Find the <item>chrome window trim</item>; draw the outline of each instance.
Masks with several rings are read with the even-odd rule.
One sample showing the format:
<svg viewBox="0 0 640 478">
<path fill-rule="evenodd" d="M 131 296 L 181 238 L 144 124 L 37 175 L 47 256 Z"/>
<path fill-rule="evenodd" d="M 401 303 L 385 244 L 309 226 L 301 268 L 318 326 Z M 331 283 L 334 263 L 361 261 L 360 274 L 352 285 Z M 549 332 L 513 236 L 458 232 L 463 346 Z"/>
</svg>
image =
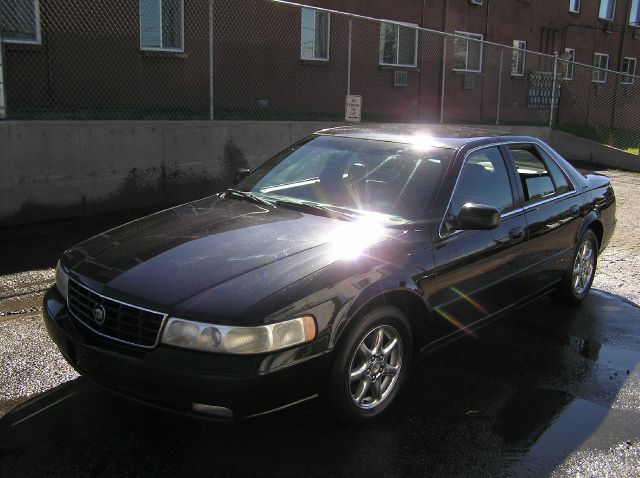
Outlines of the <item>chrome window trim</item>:
<svg viewBox="0 0 640 478">
<path fill-rule="evenodd" d="M 536 209 L 540 206 L 563 198 L 573 196 L 579 194 L 575 191 L 569 191 L 569 192 L 558 195 L 549 196 L 548 198 L 539 200 L 539 201 L 524 206 L 524 211 L 527 212 L 532 209 Z"/>
<path fill-rule="evenodd" d="M 485 144 L 473 148 L 468 151 L 463 158 L 462 165 L 459 170 L 450 196 L 438 229 L 438 235 L 440 239 L 448 238 L 455 234 L 462 232 L 462 230 L 455 230 L 444 235 L 442 234 L 444 221 L 448 212 L 461 175 L 462 170 L 467 160 L 469 155 L 479 150 L 494 147 L 499 147 L 504 143 L 501 141 L 493 143 Z M 508 215 L 517 212 L 517 210 L 506 212 L 504 215 Z M 501 213 L 501 219 L 503 216 Z"/>
<path fill-rule="evenodd" d="M 158 346 L 162 332 L 167 321 L 168 315 L 158 311 L 145 308 L 112 298 L 99 293 L 84 285 L 77 280 L 69 276 L 69 280 L 73 281 L 77 285 L 94 294 L 105 299 L 143 311 L 153 313 L 162 316 L 162 320 L 158 332 L 155 343 L 151 346 L 141 345 L 116 338 L 102 333 L 94 329 L 73 313 L 69 305 L 69 295 L 67 292 L 67 308 L 70 314 L 80 323 L 88 329 L 98 335 L 107 339 L 133 346 L 139 348 L 148 349 L 152 349 Z"/>
</svg>

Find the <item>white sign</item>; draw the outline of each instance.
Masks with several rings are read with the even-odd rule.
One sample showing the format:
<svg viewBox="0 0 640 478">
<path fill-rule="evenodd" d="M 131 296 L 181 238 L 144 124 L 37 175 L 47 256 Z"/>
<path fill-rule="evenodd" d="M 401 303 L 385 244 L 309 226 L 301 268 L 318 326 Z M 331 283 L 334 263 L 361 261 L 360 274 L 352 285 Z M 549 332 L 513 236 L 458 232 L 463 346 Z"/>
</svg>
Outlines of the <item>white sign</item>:
<svg viewBox="0 0 640 478">
<path fill-rule="evenodd" d="M 361 114 L 362 96 L 356 95 L 346 95 L 345 112 L 345 121 L 350 122 L 361 122 Z"/>
</svg>

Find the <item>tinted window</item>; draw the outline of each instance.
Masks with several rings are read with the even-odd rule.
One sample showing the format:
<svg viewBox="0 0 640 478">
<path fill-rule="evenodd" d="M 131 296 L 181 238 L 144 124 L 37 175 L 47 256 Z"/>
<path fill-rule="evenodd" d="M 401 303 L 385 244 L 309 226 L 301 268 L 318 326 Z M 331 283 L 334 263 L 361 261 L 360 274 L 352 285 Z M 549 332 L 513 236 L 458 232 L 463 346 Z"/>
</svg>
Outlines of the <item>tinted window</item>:
<svg viewBox="0 0 640 478">
<path fill-rule="evenodd" d="M 463 205 L 467 203 L 472 203 L 488 205 L 497 208 L 501 213 L 513 208 L 513 198 L 506 168 L 498 147 L 492 147 L 473 152 L 467 157 L 456 186 L 452 199 L 449 214 L 454 216 L 458 215 Z"/>
<path fill-rule="evenodd" d="M 545 153 L 532 145 L 525 146 L 510 146 L 510 150 L 521 181 L 525 197 L 525 202 L 529 203 L 550 197 L 556 194 L 561 194 L 572 189 L 570 184 L 564 174 L 551 158 Z"/>
<path fill-rule="evenodd" d="M 298 144 L 265 163 L 246 179 L 238 185 L 239 189 L 282 200 L 290 199 L 340 207 L 362 212 L 370 211 L 408 219 L 420 219 L 440 181 L 443 173 L 452 154 L 451 150 L 440 148 L 418 148 L 413 145 L 383 141 L 329 136 L 317 136 Z"/>
<path fill-rule="evenodd" d="M 564 173 L 553 159 L 544 151 L 538 148 L 537 150 L 544 160 L 546 164 L 555 186 L 556 193 L 561 194 L 565 193 L 574 189 Z"/>
</svg>

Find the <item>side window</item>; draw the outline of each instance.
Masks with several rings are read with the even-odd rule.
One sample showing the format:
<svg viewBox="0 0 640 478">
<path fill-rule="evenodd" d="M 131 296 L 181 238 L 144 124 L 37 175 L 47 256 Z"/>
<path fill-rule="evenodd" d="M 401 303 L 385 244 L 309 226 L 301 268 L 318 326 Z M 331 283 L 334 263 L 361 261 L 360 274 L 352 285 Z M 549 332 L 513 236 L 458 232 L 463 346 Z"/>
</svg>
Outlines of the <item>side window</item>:
<svg viewBox="0 0 640 478">
<path fill-rule="evenodd" d="M 555 192 L 558 194 L 563 194 L 572 190 L 573 190 L 573 187 L 567 178 L 565 174 L 553 159 L 544 151 L 539 148 L 536 148 L 538 152 L 544 160 L 547 166 L 547 168 L 552 178 L 555 188 Z"/>
<path fill-rule="evenodd" d="M 498 147 L 491 147 L 473 152 L 467 157 L 451 200 L 449 215 L 454 217 L 458 215 L 463 205 L 467 203 L 483 204 L 497 208 L 500 212 L 505 212 L 513 208 L 513 197 L 506 167 Z"/>
<path fill-rule="evenodd" d="M 512 145 L 510 149 L 517 171 L 521 181 L 525 197 L 525 203 L 532 203 L 552 196 L 570 191 L 572 188 L 565 175 L 550 157 L 532 145 Z"/>
</svg>

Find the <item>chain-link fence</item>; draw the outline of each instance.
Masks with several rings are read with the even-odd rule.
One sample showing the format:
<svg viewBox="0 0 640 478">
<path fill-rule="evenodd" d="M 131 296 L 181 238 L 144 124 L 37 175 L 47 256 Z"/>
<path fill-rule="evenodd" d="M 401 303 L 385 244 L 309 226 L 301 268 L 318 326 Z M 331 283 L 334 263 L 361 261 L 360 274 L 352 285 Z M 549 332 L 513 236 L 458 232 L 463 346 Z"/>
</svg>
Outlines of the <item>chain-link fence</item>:
<svg viewBox="0 0 640 478">
<path fill-rule="evenodd" d="M 362 121 L 379 121 L 549 125 L 630 151 L 638 149 L 640 124 L 638 80 L 633 59 L 625 59 L 626 75 L 609 70 L 607 61 L 596 55 L 593 66 L 572 62 L 572 58 L 551 56 L 525 50 L 523 41 L 507 46 L 484 41 L 483 35 L 458 31 L 446 34 L 413 25 L 273 0 L 1 0 L 0 7 L 2 50 L 0 57 L 0 92 L 4 89 L 7 119 L 211 119 L 250 120 L 344 120 L 346 94 L 362 96 Z M 0 115 L 4 105 L 0 94 Z"/>
</svg>

